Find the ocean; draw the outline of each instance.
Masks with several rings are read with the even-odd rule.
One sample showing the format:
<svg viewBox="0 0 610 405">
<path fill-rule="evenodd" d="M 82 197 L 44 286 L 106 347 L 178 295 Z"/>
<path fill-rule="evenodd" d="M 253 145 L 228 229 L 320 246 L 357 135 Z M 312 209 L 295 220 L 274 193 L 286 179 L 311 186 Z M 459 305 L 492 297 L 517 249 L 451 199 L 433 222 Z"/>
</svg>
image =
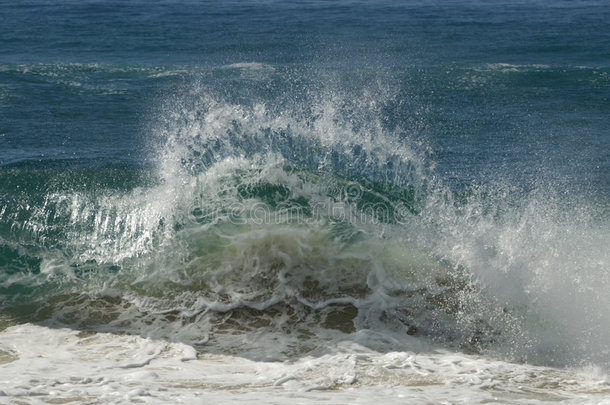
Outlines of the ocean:
<svg viewBox="0 0 610 405">
<path fill-rule="evenodd" d="M 610 2 L 599 0 L 404 0 L 276 1 L 110 0 L 0 1 L 0 404 L 56 404 L 177 403 L 352 404 L 395 403 L 610 404 Z"/>
</svg>

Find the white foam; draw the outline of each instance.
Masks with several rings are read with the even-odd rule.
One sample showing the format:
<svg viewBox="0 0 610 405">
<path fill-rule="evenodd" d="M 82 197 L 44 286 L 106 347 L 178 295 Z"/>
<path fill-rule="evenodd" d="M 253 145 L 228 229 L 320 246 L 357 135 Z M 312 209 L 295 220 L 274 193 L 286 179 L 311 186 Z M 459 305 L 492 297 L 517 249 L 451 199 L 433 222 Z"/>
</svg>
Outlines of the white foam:
<svg viewBox="0 0 610 405">
<path fill-rule="evenodd" d="M 258 71 L 265 70 L 271 71 L 275 70 L 273 66 L 259 62 L 238 62 L 236 63 L 230 64 L 222 66 L 222 68 L 229 69 L 239 69 L 254 70 Z"/>
<path fill-rule="evenodd" d="M 439 403 L 474 403 L 497 402 L 534 404 L 560 400 L 576 404 L 608 403 L 610 384 L 607 376 L 597 369 L 579 370 L 545 368 L 506 362 L 419 346 L 417 351 L 392 350 L 392 339 L 386 336 L 387 350 L 377 351 L 369 348 L 370 344 L 384 338 L 376 332 L 360 332 L 356 335 L 332 341 L 309 355 L 283 362 L 252 361 L 242 357 L 197 352 L 188 345 L 134 336 L 103 333 L 90 333 L 25 324 L 9 328 L 0 333 L 0 350 L 13 353 L 0 367 L 0 404 L 22 402 L 36 404 L 67 402 L 82 403 L 110 403 L 139 402 L 153 404 L 176 403 L 198 403 L 205 399 L 206 403 L 302 403 L 392 403 L 409 401 Z"/>
</svg>

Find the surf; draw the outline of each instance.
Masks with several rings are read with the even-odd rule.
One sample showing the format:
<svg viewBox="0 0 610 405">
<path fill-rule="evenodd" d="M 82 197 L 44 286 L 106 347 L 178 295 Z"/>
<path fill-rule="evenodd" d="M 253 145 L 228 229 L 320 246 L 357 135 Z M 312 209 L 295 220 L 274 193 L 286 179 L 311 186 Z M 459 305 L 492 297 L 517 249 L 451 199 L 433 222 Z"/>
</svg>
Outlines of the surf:
<svg viewBox="0 0 610 405">
<path fill-rule="evenodd" d="M 69 177 L 35 198 L 20 199 L 18 191 L 1 202 L 0 225 L 4 261 L 12 270 L 1 274 L 2 297 L 10 325 L 25 322 L 60 325 L 101 332 L 128 333 L 186 343 L 207 350 L 254 354 L 256 345 L 266 340 L 280 342 L 265 358 L 285 359 L 304 355 L 338 336 L 356 337 L 367 331 L 425 341 L 461 351 L 547 365 L 594 364 L 607 367 L 608 353 L 603 330 L 608 323 L 606 262 L 607 217 L 593 205 L 555 194 L 548 184 L 532 189 L 501 183 L 456 188 L 437 173 L 430 147 L 414 129 L 392 119 L 406 114 L 391 86 L 310 88 L 304 93 L 288 93 L 275 100 L 259 87 L 244 87 L 241 79 L 214 87 L 205 84 L 205 77 L 186 85 L 160 105 L 149 125 L 149 160 L 154 168 L 126 183 L 106 182 L 100 187 Z M 289 81 L 277 89 L 298 86 L 282 70 L 255 70 L 249 74 L 276 75 L 274 80 Z M 254 332 L 258 338 L 248 346 L 240 339 Z"/>
</svg>

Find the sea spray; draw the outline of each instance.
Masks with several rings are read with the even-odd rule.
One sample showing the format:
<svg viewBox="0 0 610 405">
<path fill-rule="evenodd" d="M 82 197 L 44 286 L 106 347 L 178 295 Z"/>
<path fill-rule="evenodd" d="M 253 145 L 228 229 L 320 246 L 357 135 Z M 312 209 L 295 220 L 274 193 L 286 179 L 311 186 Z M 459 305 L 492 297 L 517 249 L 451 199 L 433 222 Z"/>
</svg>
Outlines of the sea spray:
<svg viewBox="0 0 610 405">
<path fill-rule="evenodd" d="M 0 5 L 0 403 L 266 403 L 538 403 L 606 404 L 610 395 L 608 356 L 608 234 L 610 214 L 608 1 L 502 1 L 368 2 L 282 1 L 188 2 L 134 0 L 120 6 L 89 0 L 53 2 L 33 0 Z"/>
<path fill-rule="evenodd" d="M 371 330 L 427 340 L 453 349 L 548 365 L 587 364 L 607 365 L 607 345 L 603 338 L 607 318 L 605 289 L 607 285 L 604 218 L 584 203 L 552 194 L 552 185 L 542 184 L 533 191 L 501 183 L 487 187 L 456 188 L 439 179 L 427 146 L 408 128 L 396 126 L 388 117 L 409 115 L 386 88 L 367 88 L 358 95 L 324 90 L 274 102 L 250 88 L 247 102 L 223 99 L 221 88 L 187 84 L 185 91 L 169 98 L 150 125 L 151 159 L 156 166 L 150 182 L 134 188 L 85 189 L 70 185 L 41 194 L 39 200 L 3 206 L 3 226 L 21 237 L 21 245 L 6 243 L 15 271 L 4 273 L 3 284 L 10 317 L 86 329 L 132 333 L 181 341 L 208 350 L 255 354 L 255 347 L 268 338 L 281 343 L 266 358 L 286 358 L 307 353 L 327 340 Z M 242 340 L 253 333 L 258 337 L 247 344 Z"/>
</svg>

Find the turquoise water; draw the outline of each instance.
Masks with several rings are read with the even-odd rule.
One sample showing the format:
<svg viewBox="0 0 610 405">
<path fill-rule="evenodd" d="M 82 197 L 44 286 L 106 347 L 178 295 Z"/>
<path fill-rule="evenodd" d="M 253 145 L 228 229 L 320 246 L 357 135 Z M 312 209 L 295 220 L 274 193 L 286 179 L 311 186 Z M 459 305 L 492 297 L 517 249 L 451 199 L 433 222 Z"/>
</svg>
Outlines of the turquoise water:
<svg viewBox="0 0 610 405">
<path fill-rule="evenodd" d="M 453 350 L 549 366 L 594 365 L 608 370 L 610 198 L 610 5 L 600 1 L 507 2 L 503 1 L 438 1 L 410 2 L 360 1 L 283 3 L 274 1 L 218 2 L 0 1 L 0 312 L 4 326 L 32 323 L 85 331 L 125 333 L 183 342 L 205 352 L 248 353 L 253 349 L 230 337 L 268 331 L 280 342 L 274 359 L 284 360 L 309 354 L 332 331 L 348 337 L 366 330 L 402 332 Z"/>
</svg>

